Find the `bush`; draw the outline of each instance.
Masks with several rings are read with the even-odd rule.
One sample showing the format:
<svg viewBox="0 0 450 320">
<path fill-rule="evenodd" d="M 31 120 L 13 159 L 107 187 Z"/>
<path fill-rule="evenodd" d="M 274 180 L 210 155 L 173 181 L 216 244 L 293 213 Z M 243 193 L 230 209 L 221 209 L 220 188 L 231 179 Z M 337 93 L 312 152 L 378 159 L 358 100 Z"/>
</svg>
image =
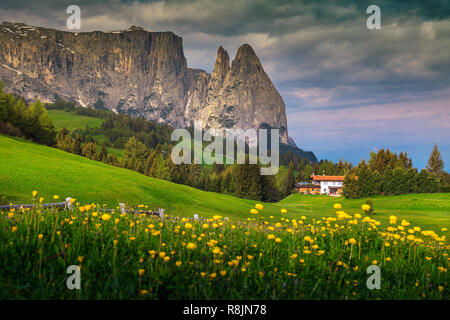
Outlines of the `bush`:
<svg viewBox="0 0 450 320">
<path fill-rule="evenodd" d="M 370 207 L 370 209 L 366 211 L 366 214 L 372 214 L 376 213 L 374 211 L 374 207 L 373 200 L 369 199 L 368 198 L 365 202 L 365 204 L 369 205 Z"/>
</svg>

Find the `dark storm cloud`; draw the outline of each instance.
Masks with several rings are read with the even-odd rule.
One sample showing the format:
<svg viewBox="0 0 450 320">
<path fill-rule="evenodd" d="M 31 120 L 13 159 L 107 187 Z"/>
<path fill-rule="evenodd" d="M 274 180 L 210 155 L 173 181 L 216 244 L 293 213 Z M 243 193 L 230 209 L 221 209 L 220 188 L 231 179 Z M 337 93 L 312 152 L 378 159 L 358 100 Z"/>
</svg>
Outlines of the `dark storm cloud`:
<svg viewBox="0 0 450 320">
<path fill-rule="evenodd" d="M 66 7 L 75 3 L 82 8 L 82 31 L 124 29 L 134 24 L 153 31 L 172 31 L 183 37 L 184 46 L 189 66 L 211 71 L 218 46 L 223 45 L 232 57 L 241 43 L 251 44 L 286 102 L 290 133 L 299 144 L 313 150 L 329 150 L 343 147 L 344 142 L 372 144 L 406 143 L 450 140 L 449 117 L 450 85 L 450 7 L 447 0 L 437 1 L 388 1 L 384 0 L 354 1 L 209 0 L 125 1 L 52 0 L 32 1 L 17 0 L 0 2 L 0 21 L 19 21 L 41 26 L 65 29 Z M 366 7 L 376 3 L 381 9 L 382 30 L 367 30 L 366 25 Z M 331 142 L 317 130 L 320 118 L 327 119 L 336 139 Z M 382 118 L 375 117 L 380 112 L 388 113 Z M 374 134 L 361 134 L 361 126 L 366 131 Z M 393 126 L 388 129 L 378 122 Z M 347 118 L 352 115 L 354 123 Z M 439 118 L 434 120 L 427 115 Z M 411 134 L 416 129 L 417 135 Z"/>
</svg>

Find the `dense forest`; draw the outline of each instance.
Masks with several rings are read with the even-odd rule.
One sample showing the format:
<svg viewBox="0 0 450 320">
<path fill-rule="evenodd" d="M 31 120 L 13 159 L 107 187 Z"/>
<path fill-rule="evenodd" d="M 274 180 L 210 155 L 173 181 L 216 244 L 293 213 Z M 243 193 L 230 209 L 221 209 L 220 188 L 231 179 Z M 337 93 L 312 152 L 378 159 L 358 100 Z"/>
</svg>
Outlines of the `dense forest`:
<svg viewBox="0 0 450 320">
<path fill-rule="evenodd" d="M 3 92 L 3 86 L 0 81 L 0 133 L 16 136 L 28 139 L 38 143 L 53 146 L 56 144 L 56 132 L 51 120 L 48 116 L 47 112 L 43 104 L 38 101 L 28 105 L 24 100 L 19 97 L 12 94 L 7 94 Z"/>
<path fill-rule="evenodd" d="M 387 150 L 381 149 L 376 153 L 374 152 L 370 153 L 370 158 L 368 162 L 364 159 L 360 162 L 358 166 L 346 172 L 345 175 L 343 194 L 346 198 L 351 198 L 368 197 L 374 195 L 389 195 L 415 193 L 450 192 L 450 175 L 444 171 L 444 164 L 437 146 L 435 146 L 428 161 L 427 169 L 423 169 L 419 172 L 413 165 L 412 158 L 408 157 L 407 153 L 402 152 L 398 155 Z"/>
<path fill-rule="evenodd" d="M 434 163 L 430 167 L 419 172 L 412 167 L 412 159 L 405 153 L 397 154 L 382 150 L 371 154 L 368 163 L 364 160 L 355 167 L 350 163 L 341 159 L 337 164 L 328 160 L 312 161 L 309 155 L 306 159 L 302 150 L 284 145 L 280 147 L 280 168 L 275 176 L 260 175 L 260 164 L 229 165 L 219 164 L 208 165 L 190 164 L 174 165 L 170 156 L 174 143 L 170 139 L 173 128 L 169 125 L 116 113 L 102 109 L 80 107 L 72 103 L 59 100 L 45 105 L 38 101 L 28 104 L 18 96 L 4 93 L 0 83 L 0 133 L 17 136 L 64 150 L 90 159 L 133 170 L 149 176 L 191 186 L 203 190 L 230 194 L 243 198 L 266 201 L 278 201 L 295 191 L 295 182 L 308 181 L 311 174 L 345 175 L 344 188 L 344 196 L 351 198 L 364 197 L 379 194 L 395 194 L 415 192 L 426 192 L 449 191 L 449 175 L 443 169 L 443 163 L 439 155 L 434 155 Z M 55 109 L 103 119 L 101 126 L 94 128 L 89 127 L 77 129 L 71 132 L 64 128 L 57 132 L 46 110 Z M 123 156 L 119 159 L 116 154 L 106 151 L 110 147 L 123 150 Z M 104 141 L 99 144 L 94 136 L 105 136 Z"/>
</svg>

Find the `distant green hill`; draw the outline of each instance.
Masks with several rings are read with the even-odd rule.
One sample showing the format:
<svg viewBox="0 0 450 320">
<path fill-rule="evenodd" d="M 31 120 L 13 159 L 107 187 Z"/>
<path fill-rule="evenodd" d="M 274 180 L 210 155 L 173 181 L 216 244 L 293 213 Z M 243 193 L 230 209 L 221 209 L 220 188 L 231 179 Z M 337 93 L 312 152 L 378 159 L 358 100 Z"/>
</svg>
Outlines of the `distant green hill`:
<svg viewBox="0 0 450 320">
<path fill-rule="evenodd" d="M 87 125 L 91 128 L 99 128 L 104 120 L 104 119 L 97 117 L 93 117 L 84 115 L 80 115 L 75 112 L 70 112 L 62 110 L 50 109 L 47 110 L 48 114 L 54 125 L 57 131 L 64 127 L 69 131 L 73 131 L 77 129 L 84 129 Z M 107 150 L 108 153 L 114 154 L 120 159 L 123 155 L 123 150 L 118 148 L 108 147 Z M 104 142 L 107 138 L 103 135 L 99 134 L 97 135 L 91 135 L 94 140 L 99 144 Z"/>
<path fill-rule="evenodd" d="M 104 119 L 99 118 L 82 115 L 79 115 L 74 112 L 69 112 L 61 110 L 55 110 L 51 109 L 47 111 L 49 116 L 56 128 L 58 130 L 64 127 L 70 131 L 77 129 L 83 129 L 87 125 L 92 128 L 96 127 L 100 127 Z"/>
<path fill-rule="evenodd" d="M 134 171 L 111 166 L 53 148 L 40 145 L 18 138 L 0 135 L 0 196 L 14 203 L 29 203 L 31 199 L 31 192 L 36 189 L 41 197 L 45 197 L 45 201 L 52 201 L 51 197 L 56 194 L 61 198 L 72 197 L 83 203 L 93 203 L 106 204 L 110 207 L 116 206 L 120 201 L 131 205 L 146 204 L 152 208 L 159 207 L 165 208 L 169 214 L 191 216 L 196 213 L 201 217 L 209 217 L 216 214 L 240 219 L 255 218 L 248 212 L 257 202 L 228 195 L 202 191 L 186 186 L 145 176 Z M 389 197 L 374 197 L 375 212 L 374 218 L 386 223 L 390 214 L 395 214 L 401 219 L 406 219 L 421 226 L 436 229 L 443 227 L 450 228 L 450 194 L 415 194 Z M 278 203 L 265 203 L 260 215 L 267 217 L 271 215 L 279 217 L 281 208 L 286 208 L 289 213 L 282 215 L 288 218 L 299 218 L 303 215 L 320 219 L 326 216 L 334 216 L 333 202 L 341 202 L 345 211 L 351 214 L 361 212 L 360 207 L 365 199 L 349 200 L 324 196 L 309 196 L 294 194 Z"/>
</svg>

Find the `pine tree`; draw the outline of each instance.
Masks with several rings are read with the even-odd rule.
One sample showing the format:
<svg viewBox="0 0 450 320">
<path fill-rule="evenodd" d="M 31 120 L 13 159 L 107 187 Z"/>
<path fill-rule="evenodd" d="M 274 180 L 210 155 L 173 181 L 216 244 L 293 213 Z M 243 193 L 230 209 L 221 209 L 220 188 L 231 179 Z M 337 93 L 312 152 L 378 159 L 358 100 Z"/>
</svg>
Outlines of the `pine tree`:
<svg viewBox="0 0 450 320">
<path fill-rule="evenodd" d="M 365 162 L 364 162 L 360 164 L 358 171 L 358 178 L 357 182 L 358 182 L 359 193 L 360 197 L 368 197 L 374 194 L 375 194 L 375 187 L 373 179 L 373 176 Z"/>
<path fill-rule="evenodd" d="M 81 140 L 79 135 L 76 135 L 75 139 L 73 139 L 72 147 L 71 148 L 71 152 L 75 154 L 80 155 L 82 154 Z"/>
<path fill-rule="evenodd" d="M 97 157 L 100 160 L 98 161 L 106 162 L 107 153 L 106 142 L 103 142 L 100 149 Z"/>
<path fill-rule="evenodd" d="M 355 199 L 360 197 L 359 190 L 359 185 L 356 176 L 349 171 L 347 171 L 344 177 L 343 188 L 343 197 L 351 199 Z"/>
<path fill-rule="evenodd" d="M 396 187 L 394 178 L 393 177 L 393 169 L 389 167 L 388 167 L 385 172 L 383 176 L 382 188 L 382 192 L 386 195 L 394 194 L 395 192 Z"/>
<path fill-rule="evenodd" d="M 288 170 L 287 172 L 282 186 L 283 196 L 284 197 L 288 196 L 292 191 L 295 185 L 294 172 L 293 164 L 292 161 L 289 164 Z"/>
<path fill-rule="evenodd" d="M 125 146 L 123 157 L 123 161 L 124 167 L 128 168 L 133 170 L 136 169 L 137 163 L 139 161 L 144 161 L 148 156 L 148 150 L 146 146 L 135 137 L 133 136 L 128 139 L 128 140 Z"/>
<path fill-rule="evenodd" d="M 231 175 L 229 171 L 227 170 L 228 171 L 223 171 L 221 175 L 222 175 L 220 190 L 221 193 L 228 193 L 230 187 L 231 179 Z"/>
<path fill-rule="evenodd" d="M 438 145 L 435 145 L 428 161 L 426 167 L 428 171 L 428 172 L 433 174 L 437 177 L 441 177 L 443 175 L 444 169 L 444 163 L 441 156 L 440 152 L 437 146 Z"/>
</svg>

